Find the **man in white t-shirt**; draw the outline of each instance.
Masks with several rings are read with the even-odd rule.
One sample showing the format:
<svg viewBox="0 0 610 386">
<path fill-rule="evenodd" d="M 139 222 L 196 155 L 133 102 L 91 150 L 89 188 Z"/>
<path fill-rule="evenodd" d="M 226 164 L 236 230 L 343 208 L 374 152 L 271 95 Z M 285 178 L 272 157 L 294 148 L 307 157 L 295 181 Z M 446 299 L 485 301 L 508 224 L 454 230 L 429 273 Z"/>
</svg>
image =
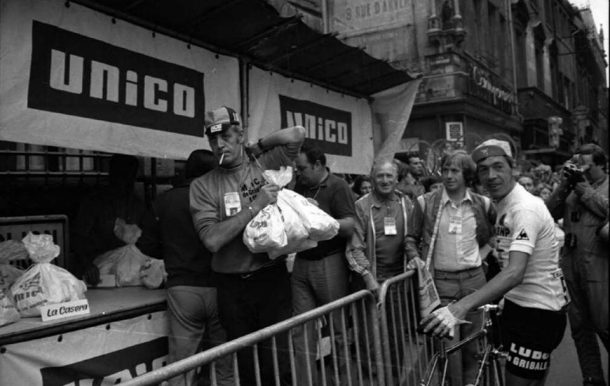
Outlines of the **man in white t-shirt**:
<svg viewBox="0 0 610 386">
<path fill-rule="evenodd" d="M 569 301 L 558 260 L 559 245 L 555 236 L 554 222 L 543 201 L 530 194 L 520 185 L 516 183 L 512 174 L 514 162 L 509 144 L 505 141 L 489 140 L 476 147 L 471 156 L 477 164 L 477 175 L 497 204 L 497 218 L 495 226 L 496 241 L 495 248 L 502 262 L 503 270 L 478 291 L 434 312 L 423 321 L 424 331 L 440 337 L 449 336 L 454 328 L 465 316 L 468 311 L 504 296 L 505 303 L 501 321 L 503 344 L 509 355 L 506 367 L 506 382 L 507 386 L 526 385 L 542 385 L 550 364 L 550 354 L 561 341 L 566 325 L 565 307 Z"/>
</svg>

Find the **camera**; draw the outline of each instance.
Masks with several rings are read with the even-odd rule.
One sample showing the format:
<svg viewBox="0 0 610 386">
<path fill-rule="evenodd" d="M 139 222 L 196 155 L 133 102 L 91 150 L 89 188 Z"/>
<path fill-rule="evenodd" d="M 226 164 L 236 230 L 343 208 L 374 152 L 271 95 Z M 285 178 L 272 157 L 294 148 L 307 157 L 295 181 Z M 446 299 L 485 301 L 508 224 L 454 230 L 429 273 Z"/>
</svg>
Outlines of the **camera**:
<svg viewBox="0 0 610 386">
<path fill-rule="evenodd" d="M 577 183 L 585 180 L 584 175 L 584 170 L 577 165 L 571 162 L 567 162 L 563 168 L 563 174 L 568 180 L 571 185 L 573 185 Z"/>
<path fill-rule="evenodd" d="M 584 172 L 584 170 L 577 165 L 573 163 L 569 162 L 564 165 L 564 172 L 568 173 L 569 174 L 583 174 Z"/>
</svg>

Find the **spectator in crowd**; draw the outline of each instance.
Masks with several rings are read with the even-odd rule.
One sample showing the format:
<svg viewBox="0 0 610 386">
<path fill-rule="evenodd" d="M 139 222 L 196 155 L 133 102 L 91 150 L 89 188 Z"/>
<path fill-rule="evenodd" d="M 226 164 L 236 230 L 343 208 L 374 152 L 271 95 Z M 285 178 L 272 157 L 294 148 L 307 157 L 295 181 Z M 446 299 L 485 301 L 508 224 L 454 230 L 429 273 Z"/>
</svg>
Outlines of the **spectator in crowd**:
<svg viewBox="0 0 610 386">
<path fill-rule="evenodd" d="M 395 188 L 398 182 L 398 165 L 391 159 L 378 159 L 374 163 L 371 173 L 371 177 L 373 181 L 373 192 L 356 202 L 356 221 L 353 236 L 347 246 L 346 255 L 351 270 L 361 277 L 366 288 L 373 291 L 377 290 L 382 282 L 405 271 L 406 267 L 405 252 L 405 240 L 408 218 L 412 210 L 412 202 Z M 394 343 L 395 328 L 390 327 L 390 341 Z M 397 348 L 393 344 L 390 351 L 394 353 Z M 394 324 L 392 317 L 388 313 L 388 319 Z M 398 296 L 391 296 L 394 300 L 398 301 Z"/>
<path fill-rule="evenodd" d="M 125 244 L 120 235 L 115 232 L 115 224 L 118 219 L 122 219 L 128 224 L 135 224 L 142 230 L 142 234 L 135 245 L 145 254 L 155 257 L 159 256 L 158 243 L 154 236 L 154 217 L 144 204 L 133 192 L 139 165 L 138 158 L 129 155 L 115 154 L 110 158 L 109 167 L 109 185 L 83 199 L 74 222 L 71 226 L 72 234 L 71 239 L 72 247 L 76 255 L 76 265 L 70 268 L 77 277 L 83 276 L 85 281 L 92 285 L 97 285 L 100 281 L 99 269 L 92 261 L 98 256 L 105 252 L 124 246 Z"/>
<path fill-rule="evenodd" d="M 534 179 L 538 184 L 541 183 L 549 183 L 552 175 L 552 170 L 551 166 L 548 165 L 543 163 L 540 163 L 539 165 L 534 168 L 533 167 L 532 173 L 534 177 Z"/>
<path fill-rule="evenodd" d="M 546 202 L 552 194 L 553 190 L 552 186 L 546 183 L 540 183 L 536 188 L 535 192 L 537 196 L 538 196 Z"/>
<path fill-rule="evenodd" d="M 532 175 L 528 173 L 525 173 L 520 175 L 518 179 L 518 183 L 522 185 L 528 192 L 533 194 L 535 190 L 535 181 L 533 175 Z"/>
<path fill-rule="evenodd" d="M 158 236 L 167 273 L 167 300 L 169 312 L 168 359 L 170 363 L 189 357 L 202 350 L 226 342 L 226 334 L 220 323 L 217 302 L 217 293 L 213 280 L 211 269 L 211 254 L 203 245 L 194 227 L 189 206 L 189 186 L 191 181 L 215 168 L 217 163 L 213 153 L 207 150 L 195 150 L 190 154 L 185 166 L 185 180 L 179 185 L 159 196 L 154 205 L 157 218 Z M 233 373 L 230 357 L 226 357 L 217 362 L 216 368 L 218 385 L 233 385 Z M 192 370 L 170 380 L 170 385 L 195 385 L 204 380 Z"/>
<path fill-rule="evenodd" d="M 562 260 L 562 266 L 566 279 L 571 301 L 568 307 L 568 314 L 572 334 L 577 350 L 585 385 L 605 385 L 596 333 L 608 351 L 608 269 L 608 242 L 596 231 L 608 223 L 609 210 L 608 189 L 608 176 L 605 170 L 607 156 L 601 148 L 594 144 L 586 144 L 579 148 L 573 159 L 564 166 L 564 176 L 559 186 L 546 203 L 556 219 L 562 218 L 566 234 Z"/>
<path fill-rule="evenodd" d="M 361 276 L 366 287 L 371 290 L 376 290 L 381 282 L 400 273 L 404 272 L 406 264 L 404 250 L 404 236 L 406 236 L 406 223 L 412 209 L 411 200 L 396 189 L 398 173 L 398 166 L 392 159 L 378 159 L 374 163 L 371 173 L 373 184 L 373 191 L 365 199 L 359 200 L 356 204 L 356 219 L 354 233 L 347 247 L 347 257 L 351 270 Z"/>
<path fill-rule="evenodd" d="M 319 242 L 317 247 L 297 253 L 294 263 L 291 281 L 294 314 L 300 314 L 348 295 L 348 269 L 345 257 L 346 241 L 353 233 L 355 214 L 353 195 L 346 181 L 332 174 L 326 166 L 326 156 L 319 148 L 304 146 L 296 159 L 297 179 L 296 192 L 307 198 L 325 212 L 338 221 L 340 226 L 338 235 L 329 240 Z M 306 383 L 309 371 L 313 375 L 314 383 L 318 380 L 315 366 L 316 348 L 316 335 L 313 329 L 307 333 L 309 353 L 305 351 L 304 329 L 297 334 L 296 344 L 297 356 L 310 355 L 311 369 L 301 365 L 297 369 L 297 379 Z M 338 341 L 337 348 L 346 343 L 342 338 L 340 313 L 334 313 L 335 337 Z M 307 363 L 302 356 L 297 362 L 303 364 Z M 343 352 L 342 347 L 339 352 Z"/>
<path fill-rule="evenodd" d="M 400 169 L 399 182 L 397 189 L 409 196 L 412 200 L 425 193 L 425 189 L 420 180 L 424 174 L 424 166 L 420 157 L 416 154 L 408 154 L 406 168 Z"/>
<path fill-rule="evenodd" d="M 560 344 L 566 325 L 565 307 L 568 300 L 565 292 L 558 260 L 559 247 L 555 236 L 553 220 L 542 200 L 536 198 L 514 181 L 513 168 L 515 164 L 509 144 L 504 141 L 492 139 L 484 142 L 473 151 L 472 158 L 477 164 L 478 177 L 487 188 L 491 196 L 497 203 L 497 217 L 495 227 L 496 250 L 499 254 L 503 267 L 502 271 L 477 291 L 432 313 L 422 321 L 424 332 L 441 337 L 450 336 L 455 326 L 459 324 L 469 311 L 504 296 L 504 303 L 501 319 L 503 345 L 508 351 L 505 373 L 507 386 L 524 385 L 543 385 L 550 364 L 551 352 Z"/>
<path fill-rule="evenodd" d="M 369 176 L 361 175 L 354 180 L 354 183 L 352 189 L 356 196 L 356 200 L 367 194 L 372 190 L 371 178 Z"/>
<path fill-rule="evenodd" d="M 439 176 L 433 175 L 428 176 L 422 177 L 420 181 L 424 187 L 426 193 L 429 192 L 434 191 L 438 189 L 442 189 L 443 185 L 442 178 Z"/>
<path fill-rule="evenodd" d="M 495 211 L 490 199 L 468 190 L 475 178 L 476 166 L 470 156 L 462 149 L 444 156 L 441 162 L 442 168 L 443 189 L 418 197 L 409 223 L 407 239 L 407 254 L 409 259 L 432 259 L 431 265 L 435 282 L 443 307 L 480 289 L 486 282 L 481 256 L 485 256 L 489 250 L 487 244 L 493 233 L 493 225 L 495 221 Z M 463 350 L 450 357 L 450 377 L 452 385 L 463 385 L 474 384 L 477 372 L 477 341 L 465 346 Z M 472 322 L 462 326 L 456 333 L 451 344 L 455 343 L 480 329 L 482 320 L 478 312 L 474 310 L 466 315 L 466 320 Z"/>
<path fill-rule="evenodd" d="M 227 332 L 228 340 L 237 338 L 288 318 L 291 314 L 291 297 L 289 276 L 283 259 L 270 260 L 266 253 L 252 254 L 242 241 L 243 230 L 252 218 L 267 205 L 276 202 L 279 187 L 265 182 L 262 173 L 264 168 L 275 169 L 292 164 L 304 139 L 305 131 L 303 127 L 297 126 L 276 131 L 251 144 L 245 145 L 243 128 L 238 114 L 232 109 L 225 106 L 206 113 L 205 132 L 212 150 L 218 161 L 218 167 L 193 181 L 190 187 L 190 207 L 196 231 L 207 249 L 212 252 L 212 270 L 216 273 L 219 314 L 221 323 Z M 252 349 L 245 349 L 238 352 L 240 380 L 242 385 L 253 385 L 256 381 Z M 271 348 L 259 346 L 259 358 L 262 384 L 273 384 L 273 362 Z M 280 370 L 284 376 L 286 370 L 284 358 L 280 358 Z M 286 349 L 286 341 L 279 339 L 278 350 Z M 249 158 L 249 154 L 258 158 L 256 162 Z"/>
</svg>

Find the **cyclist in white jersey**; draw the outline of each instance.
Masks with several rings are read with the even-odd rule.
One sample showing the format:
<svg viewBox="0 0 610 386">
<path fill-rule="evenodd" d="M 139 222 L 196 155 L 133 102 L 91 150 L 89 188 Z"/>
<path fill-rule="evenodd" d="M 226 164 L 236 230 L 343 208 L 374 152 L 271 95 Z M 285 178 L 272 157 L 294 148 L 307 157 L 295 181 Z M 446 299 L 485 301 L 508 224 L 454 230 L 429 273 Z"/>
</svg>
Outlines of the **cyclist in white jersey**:
<svg viewBox="0 0 610 386">
<path fill-rule="evenodd" d="M 512 172 L 514 162 L 509 144 L 505 141 L 489 140 L 476 147 L 471 156 L 477 164 L 478 177 L 497 204 L 497 211 L 495 248 L 502 261 L 503 270 L 478 291 L 434 312 L 422 321 L 425 332 L 441 337 L 449 336 L 456 324 L 460 323 L 468 311 L 503 296 L 505 303 L 501 321 L 503 344 L 509 355 L 506 367 L 506 382 L 507 386 L 528 385 L 543 385 L 550 363 L 550 353 L 560 344 L 566 325 L 565 307 L 569 301 L 558 259 L 558 242 L 555 236 L 554 222 L 543 201 L 530 194 L 513 179 Z"/>
</svg>

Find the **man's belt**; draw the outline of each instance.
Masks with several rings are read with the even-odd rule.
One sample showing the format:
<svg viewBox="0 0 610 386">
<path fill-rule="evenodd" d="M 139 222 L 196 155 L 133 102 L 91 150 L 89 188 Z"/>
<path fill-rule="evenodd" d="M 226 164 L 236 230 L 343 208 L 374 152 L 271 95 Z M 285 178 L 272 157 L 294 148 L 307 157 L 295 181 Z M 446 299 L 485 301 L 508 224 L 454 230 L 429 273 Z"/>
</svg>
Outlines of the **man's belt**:
<svg viewBox="0 0 610 386">
<path fill-rule="evenodd" d="M 317 254 L 310 253 L 304 254 L 298 253 L 297 256 L 298 258 L 306 260 L 320 260 L 329 256 L 341 253 L 343 253 L 344 252 L 340 249 L 333 249 L 335 250 L 327 251 L 323 251 L 320 253 L 315 253 Z"/>
</svg>

